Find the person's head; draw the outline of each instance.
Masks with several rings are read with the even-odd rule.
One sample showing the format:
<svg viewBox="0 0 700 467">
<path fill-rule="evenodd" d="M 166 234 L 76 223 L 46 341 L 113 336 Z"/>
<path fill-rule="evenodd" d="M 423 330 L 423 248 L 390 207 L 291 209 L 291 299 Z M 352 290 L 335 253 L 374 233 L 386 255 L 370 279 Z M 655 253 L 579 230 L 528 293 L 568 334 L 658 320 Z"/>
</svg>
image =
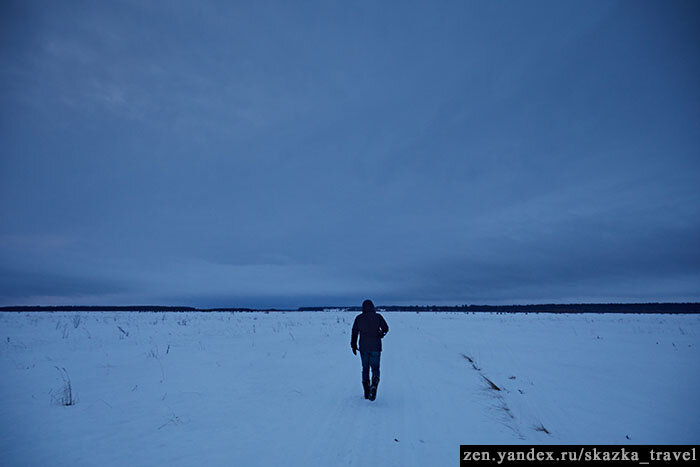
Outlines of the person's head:
<svg viewBox="0 0 700 467">
<path fill-rule="evenodd" d="M 362 304 L 362 312 L 365 313 L 370 313 L 375 312 L 375 308 L 373 303 L 370 299 L 366 299 Z"/>
</svg>

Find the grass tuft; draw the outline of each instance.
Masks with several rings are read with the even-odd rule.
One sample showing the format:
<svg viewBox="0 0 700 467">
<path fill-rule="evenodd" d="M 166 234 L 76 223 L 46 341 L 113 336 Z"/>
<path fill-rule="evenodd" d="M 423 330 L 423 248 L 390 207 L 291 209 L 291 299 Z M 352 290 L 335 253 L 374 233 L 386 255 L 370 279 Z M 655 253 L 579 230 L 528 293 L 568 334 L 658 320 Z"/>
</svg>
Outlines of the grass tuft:
<svg viewBox="0 0 700 467">
<path fill-rule="evenodd" d="M 469 356 L 465 354 L 462 354 L 462 355 L 471 365 L 474 370 L 479 371 L 481 370 L 477 365 L 474 359 L 473 359 Z"/>
<path fill-rule="evenodd" d="M 487 383 L 491 389 L 497 391 L 501 391 L 501 389 L 494 383 L 488 378 L 486 376 L 482 375 L 483 378 Z"/>
<path fill-rule="evenodd" d="M 549 430 L 541 423 L 539 425 L 535 426 L 535 430 L 537 431 L 547 433 L 545 434 L 550 435 L 551 434 Z"/>
<path fill-rule="evenodd" d="M 55 367 L 59 372 L 63 381 L 63 386 L 59 395 L 55 399 L 58 404 L 65 406 L 72 406 L 76 404 L 76 400 L 72 390 L 72 384 L 69 376 L 66 369 L 55 366 Z"/>
</svg>

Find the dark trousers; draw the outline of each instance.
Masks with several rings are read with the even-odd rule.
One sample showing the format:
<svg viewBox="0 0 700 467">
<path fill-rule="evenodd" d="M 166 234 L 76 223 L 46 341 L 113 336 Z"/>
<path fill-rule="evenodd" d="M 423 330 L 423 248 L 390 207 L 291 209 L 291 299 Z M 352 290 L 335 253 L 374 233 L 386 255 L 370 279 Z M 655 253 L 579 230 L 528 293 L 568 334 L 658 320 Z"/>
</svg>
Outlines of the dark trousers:
<svg viewBox="0 0 700 467">
<path fill-rule="evenodd" d="M 371 367 L 373 379 L 379 380 L 380 372 L 380 361 L 381 351 L 374 351 L 366 352 L 360 351 L 360 353 L 362 364 L 362 381 L 369 381 L 369 372 Z"/>
</svg>

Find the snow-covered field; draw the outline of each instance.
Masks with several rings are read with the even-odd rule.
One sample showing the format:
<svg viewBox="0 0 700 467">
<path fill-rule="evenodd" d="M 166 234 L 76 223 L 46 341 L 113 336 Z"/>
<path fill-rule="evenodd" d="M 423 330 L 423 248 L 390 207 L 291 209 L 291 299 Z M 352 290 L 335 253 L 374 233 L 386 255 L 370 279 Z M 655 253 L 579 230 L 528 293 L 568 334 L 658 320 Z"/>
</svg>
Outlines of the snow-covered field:
<svg viewBox="0 0 700 467">
<path fill-rule="evenodd" d="M 349 350 L 349 334 L 354 312 L 268 313 L 0 313 L 0 465 L 145 465 L 457 465 L 459 443 L 700 443 L 700 315 L 596 315 L 417 313 L 383 313 L 390 326 L 382 356 L 382 377 L 376 402 L 362 399 L 359 358 Z M 70 379 L 76 405 L 62 406 L 66 374 Z M 493 390 L 486 378 L 502 390 Z"/>
</svg>

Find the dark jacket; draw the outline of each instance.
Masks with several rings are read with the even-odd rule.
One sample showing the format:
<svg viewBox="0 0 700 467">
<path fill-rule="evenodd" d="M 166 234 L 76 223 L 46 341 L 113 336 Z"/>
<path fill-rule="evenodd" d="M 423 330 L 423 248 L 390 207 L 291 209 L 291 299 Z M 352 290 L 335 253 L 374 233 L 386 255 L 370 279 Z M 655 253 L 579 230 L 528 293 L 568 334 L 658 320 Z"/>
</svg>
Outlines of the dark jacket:
<svg viewBox="0 0 700 467">
<path fill-rule="evenodd" d="M 389 327 L 382 316 L 374 311 L 364 311 L 356 317 L 352 328 L 351 347 L 357 349 L 357 339 L 359 333 L 359 348 L 360 352 L 380 351 L 382 350 L 381 338 L 389 331 Z"/>
</svg>

